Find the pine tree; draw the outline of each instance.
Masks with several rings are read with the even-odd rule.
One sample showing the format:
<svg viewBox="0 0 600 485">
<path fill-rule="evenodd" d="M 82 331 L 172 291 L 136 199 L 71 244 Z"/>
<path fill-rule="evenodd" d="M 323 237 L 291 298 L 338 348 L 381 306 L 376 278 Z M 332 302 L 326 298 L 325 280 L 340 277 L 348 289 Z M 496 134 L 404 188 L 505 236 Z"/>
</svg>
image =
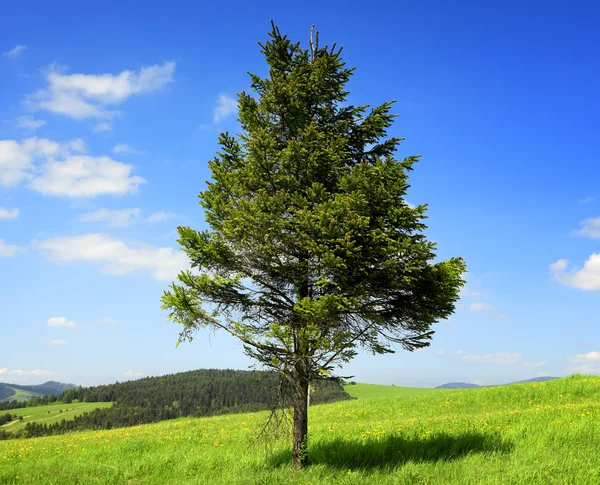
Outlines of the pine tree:
<svg viewBox="0 0 600 485">
<path fill-rule="evenodd" d="M 419 156 L 396 160 L 393 155 L 402 139 L 386 136 L 395 116 L 390 102 L 375 108 L 348 105 L 346 86 L 354 70 L 341 61 L 342 48 L 321 46 L 311 33 L 308 50 L 289 40 L 274 24 L 268 43 L 259 44 L 270 70 L 266 79 L 250 73 L 252 93 L 241 92 L 238 96 L 240 135 L 220 134 L 220 150 L 209 164 L 213 179 L 199 196 L 210 230 L 201 231 L 179 226 L 179 242 L 191 261 L 192 271 L 183 271 L 162 298 L 163 308 L 169 310 L 169 318 L 183 326 L 179 341 L 191 340 L 195 331 L 203 327 L 222 329 L 242 341 L 246 354 L 256 359 L 260 365 L 277 370 L 291 386 L 293 398 L 293 466 L 298 469 L 307 465 L 308 422 L 307 402 L 309 383 L 324 377 L 356 355 L 358 346 L 377 354 L 394 352 L 395 345 L 409 351 L 430 345 L 433 323 L 453 313 L 466 265 L 460 257 L 434 263 L 436 246 L 423 235 L 426 206 L 411 207 L 404 199 L 408 186 L 408 175 Z"/>
</svg>

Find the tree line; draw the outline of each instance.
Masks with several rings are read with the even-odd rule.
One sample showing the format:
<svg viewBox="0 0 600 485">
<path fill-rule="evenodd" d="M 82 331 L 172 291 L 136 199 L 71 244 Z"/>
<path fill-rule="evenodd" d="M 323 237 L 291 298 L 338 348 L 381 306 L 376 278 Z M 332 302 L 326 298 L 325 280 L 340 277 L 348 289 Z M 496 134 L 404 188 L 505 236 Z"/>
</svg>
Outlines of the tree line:
<svg viewBox="0 0 600 485">
<path fill-rule="evenodd" d="M 279 377 L 273 372 L 246 371 L 209 369 L 192 371 L 157 377 L 153 377 L 101 386 L 72 388 L 54 398 L 66 404 L 76 401 L 83 402 L 115 402 L 112 407 L 85 412 L 71 420 L 62 420 L 53 424 L 29 422 L 24 429 L 3 437 L 36 437 L 88 429 L 109 429 L 150 423 L 187 416 L 208 416 L 221 414 L 251 412 L 271 409 L 278 395 Z M 329 379 L 316 382 L 311 395 L 311 404 L 319 404 L 352 398 L 344 391 L 341 381 Z"/>
</svg>

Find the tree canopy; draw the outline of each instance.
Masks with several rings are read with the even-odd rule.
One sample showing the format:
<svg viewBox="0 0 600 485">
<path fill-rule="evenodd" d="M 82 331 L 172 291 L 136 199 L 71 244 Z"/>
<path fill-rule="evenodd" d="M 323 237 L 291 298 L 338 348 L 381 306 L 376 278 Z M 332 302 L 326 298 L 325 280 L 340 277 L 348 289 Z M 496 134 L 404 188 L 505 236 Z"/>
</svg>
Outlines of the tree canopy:
<svg viewBox="0 0 600 485">
<path fill-rule="evenodd" d="M 346 86 L 354 71 L 342 61 L 342 48 L 321 46 L 311 33 L 308 49 L 290 40 L 273 25 L 269 41 L 260 45 L 269 69 L 266 78 L 250 73 L 251 91 L 238 94 L 240 133 L 234 136 L 226 132 L 219 136 L 220 151 L 209 164 L 212 179 L 199 196 L 210 229 L 201 231 L 179 226 L 179 243 L 190 259 L 192 269 L 184 271 L 161 299 L 172 320 L 182 325 L 180 341 L 190 340 L 202 326 L 225 331 L 244 342 L 245 352 L 263 366 L 277 370 L 293 389 L 294 425 L 293 461 L 296 467 L 306 466 L 307 426 L 306 401 L 309 383 L 327 376 L 356 355 L 358 346 L 376 354 L 393 352 L 397 346 L 409 351 L 427 346 L 433 334 L 432 324 L 453 314 L 466 266 L 460 257 L 436 262 L 436 245 L 424 236 L 426 205 L 412 207 L 405 201 L 409 174 L 419 155 L 397 160 L 394 155 L 402 138 L 387 136 L 394 118 L 391 101 L 374 108 L 349 104 Z"/>
</svg>

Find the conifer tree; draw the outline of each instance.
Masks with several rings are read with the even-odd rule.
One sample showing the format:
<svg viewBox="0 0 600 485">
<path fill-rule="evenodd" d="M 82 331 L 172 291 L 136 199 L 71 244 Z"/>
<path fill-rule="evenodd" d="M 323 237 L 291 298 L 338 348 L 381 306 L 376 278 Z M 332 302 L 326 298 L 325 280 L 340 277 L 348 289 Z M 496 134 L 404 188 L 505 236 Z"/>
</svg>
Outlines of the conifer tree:
<svg viewBox="0 0 600 485">
<path fill-rule="evenodd" d="M 392 353 L 397 346 L 409 351 L 428 346 L 433 333 L 432 324 L 453 314 L 466 266 L 460 257 L 434 263 L 436 246 L 423 235 L 426 206 L 411 207 L 404 199 L 408 186 L 408 176 L 419 155 L 397 160 L 393 155 L 402 139 L 386 135 L 394 119 L 391 101 L 374 108 L 348 105 L 346 86 L 353 72 L 342 60 L 342 48 L 321 46 L 311 33 L 308 49 L 291 41 L 273 24 L 269 42 L 259 44 L 269 68 L 267 77 L 250 74 L 252 92 L 238 94 L 240 133 L 235 136 L 223 132 L 219 139 L 220 150 L 209 164 L 213 179 L 199 197 L 210 229 L 201 231 L 179 226 L 179 242 L 191 261 L 192 271 L 183 271 L 161 300 L 171 320 L 182 325 L 179 341 L 191 340 L 196 330 L 203 327 L 223 330 L 242 341 L 246 353 L 263 366 L 277 370 L 291 386 L 293 398 L 293 467 L 302 469 L 307 462 L 308 424 L 307 401 L 310 383 L 327 375 L 354 357 L 360 347 L 375 354 Z"/>
</svg>

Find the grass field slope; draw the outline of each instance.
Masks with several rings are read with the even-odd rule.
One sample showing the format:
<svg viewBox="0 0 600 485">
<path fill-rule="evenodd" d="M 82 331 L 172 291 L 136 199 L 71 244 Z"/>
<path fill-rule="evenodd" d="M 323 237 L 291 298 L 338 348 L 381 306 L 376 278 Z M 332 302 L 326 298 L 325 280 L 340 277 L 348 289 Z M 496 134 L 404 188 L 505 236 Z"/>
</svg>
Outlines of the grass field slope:
<svg viewBox="0 0 600 485">
<path fill-rule="evenodd" d="M 312 466 L 301 472 L 290 468 L 290 444 L 288 439 L 257 441 L 256 437 L 266 417 L 266 412 L 201 418 L 186 418 L 130 428 L 83 432 L 33 439 L 0 442 L 0 484 L 54 484 L 95 483 L 130 484 L 405 484 L 600 484 L 600 378 L 576 376 L 547 382 L 468 390 L 438 391 L 420 394 L 360 397 L 359 386 L 358 399 L 311 407 L 309 456 Z"/>
<path fill-rule="evenodd" d="M 36 422 L 50 424 L 59 421 L 72 419 L 76 416 L 84 412 L 88 412 L 98 408 L 110 407 L 114 404 L 110 402 L 91 403 L 85 402 L 83 403 L 69 403 L 71 404 L 55 403 L 50 405 L 21 408 L 5 411 L 13 415 L 22 416 L 24 420 L 15 420 L 0 427 L 0 431 L 14 432 L 24 428 L 27 423 L 32 422 Z"/>
<path fill-rule="evenodd" d="M 435 389 L 427 388 L 416 388 L 393 386 L 370 384 L 358 383 L 354 385 L 348 385 L 344 387 L 344 390 L 354 398 L 362 399 L 401 398 L 443 392 Z"/>
</svg>

